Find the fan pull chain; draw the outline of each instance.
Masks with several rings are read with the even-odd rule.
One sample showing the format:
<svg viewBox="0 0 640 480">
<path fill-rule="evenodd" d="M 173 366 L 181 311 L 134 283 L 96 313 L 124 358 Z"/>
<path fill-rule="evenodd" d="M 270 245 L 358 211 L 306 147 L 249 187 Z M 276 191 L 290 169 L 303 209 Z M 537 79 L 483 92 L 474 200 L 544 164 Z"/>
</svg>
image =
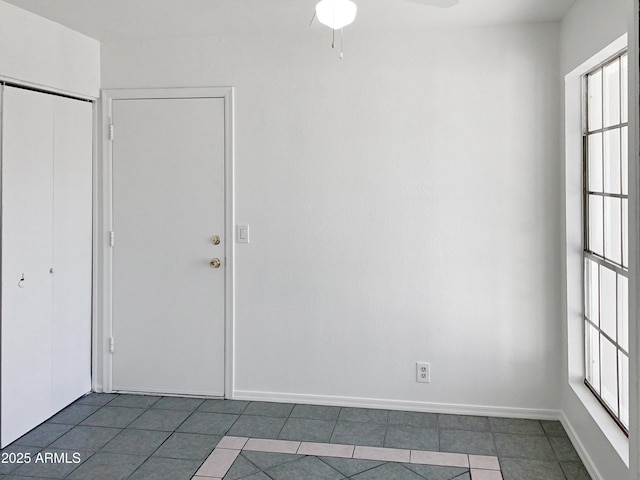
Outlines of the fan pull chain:
<svg viewBox="0 0 640 480">
<path fill-rule="evenodd" d="M 344 39 L 344 30 L 345 29 L 341 28 L 340 49 L 340 53 L 339 58 L 342 60 L 344 57 L 343 49 Z"/>
</svg>

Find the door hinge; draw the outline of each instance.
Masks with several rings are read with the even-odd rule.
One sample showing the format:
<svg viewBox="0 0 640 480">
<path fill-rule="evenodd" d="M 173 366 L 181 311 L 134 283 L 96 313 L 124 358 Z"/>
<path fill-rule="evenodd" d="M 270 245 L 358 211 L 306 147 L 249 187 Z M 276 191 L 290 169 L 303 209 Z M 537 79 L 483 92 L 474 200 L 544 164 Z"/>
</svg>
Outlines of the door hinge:
<svg viewBox="0 0 640 480">
<path fill-rule="evenodd" d="M 114 247 L 115 241 L 115 236 L 114 231 L 110 231 L 109 234 L 109 245 L 110 247 Z"/>
<path fill-rule="evenodd" d="M 113 337 L 109 337 L 109 353 L 114 353 L 114 339 Z"/>
<path fill-rule="evenodd" d="M 114 125 L 111 123 L 109 126 L 108 130 L 109 140 L 113 141 L 114 137 Z"/>
</svg>

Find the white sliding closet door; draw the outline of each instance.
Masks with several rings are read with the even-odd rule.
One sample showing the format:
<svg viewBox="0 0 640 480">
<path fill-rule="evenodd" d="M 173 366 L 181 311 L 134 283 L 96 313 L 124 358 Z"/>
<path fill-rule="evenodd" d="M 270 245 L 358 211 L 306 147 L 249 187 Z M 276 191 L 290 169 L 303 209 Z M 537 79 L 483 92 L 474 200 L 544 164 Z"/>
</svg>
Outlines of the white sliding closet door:
<svg viewBox="0 0 640 480">
<path fill-rule="evenodd" d="M 52 345 L 53 325 L 51 321 L 52 301 L 52 276 L 49 271 L 52 265 L 52 246 L 53 212 L 51 205 L 53 194 L 53 97 L 5 86 L 3 100 L 2 171 L 2 293 L 1 408 L 2 447 L 37 425 L 50 414 L 52 366 Z"/>
<path fill-rule="evenodd" d="M 54 96 L 54 125 L 53 256 L 53 410 L 58 411 L 91 389 L 90 357 L 91 351 L 92 223 L 92 107 L 90 103 Z"/>
<path fill-rule="evenodd" d="M 3 87 L 2 103 L 2 285 L 1 308 L 0 445 L 4 447 L 86 392 L 90 391 L 91 257 L 92 113 L 88 103 L 12 87 Z"/>
</svg>

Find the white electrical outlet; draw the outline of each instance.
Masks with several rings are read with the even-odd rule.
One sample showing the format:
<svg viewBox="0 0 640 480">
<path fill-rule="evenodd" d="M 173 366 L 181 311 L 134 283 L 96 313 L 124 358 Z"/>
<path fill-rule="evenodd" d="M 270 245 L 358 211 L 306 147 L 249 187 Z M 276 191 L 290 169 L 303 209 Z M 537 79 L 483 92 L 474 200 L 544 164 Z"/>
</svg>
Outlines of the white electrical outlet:
<svg viewBox="0 0 640 480">
<path fill-rule="evenodd" d="M 430 363 L 422 362 L 416 362 L 416 381 L 420 383 L 430 383 Z"/>
</svg>

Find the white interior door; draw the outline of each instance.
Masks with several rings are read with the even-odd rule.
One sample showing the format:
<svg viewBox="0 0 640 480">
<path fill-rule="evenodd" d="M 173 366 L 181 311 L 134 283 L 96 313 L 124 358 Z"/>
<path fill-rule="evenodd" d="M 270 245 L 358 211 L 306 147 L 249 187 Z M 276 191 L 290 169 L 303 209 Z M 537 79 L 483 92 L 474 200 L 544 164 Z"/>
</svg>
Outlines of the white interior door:
<svg viewBox="0 0 640 480">
<path fill-rule="evenodd" d="M 113 321 L 112 389 L 118 391 L 224 396 L 224 280 L 225 276 L 224 193 L 224 100 L 220 98 L 155 98 L 151 99 L 113 99 L 112 104 L 113 139 L 112 148 L 113 176 Z M 220 258 L 220 268 L 211 268 L 210 260 Z M 215 235 L 221 236 L 220 244 L 214 245 L 210 239 Z"/>
</svg>

